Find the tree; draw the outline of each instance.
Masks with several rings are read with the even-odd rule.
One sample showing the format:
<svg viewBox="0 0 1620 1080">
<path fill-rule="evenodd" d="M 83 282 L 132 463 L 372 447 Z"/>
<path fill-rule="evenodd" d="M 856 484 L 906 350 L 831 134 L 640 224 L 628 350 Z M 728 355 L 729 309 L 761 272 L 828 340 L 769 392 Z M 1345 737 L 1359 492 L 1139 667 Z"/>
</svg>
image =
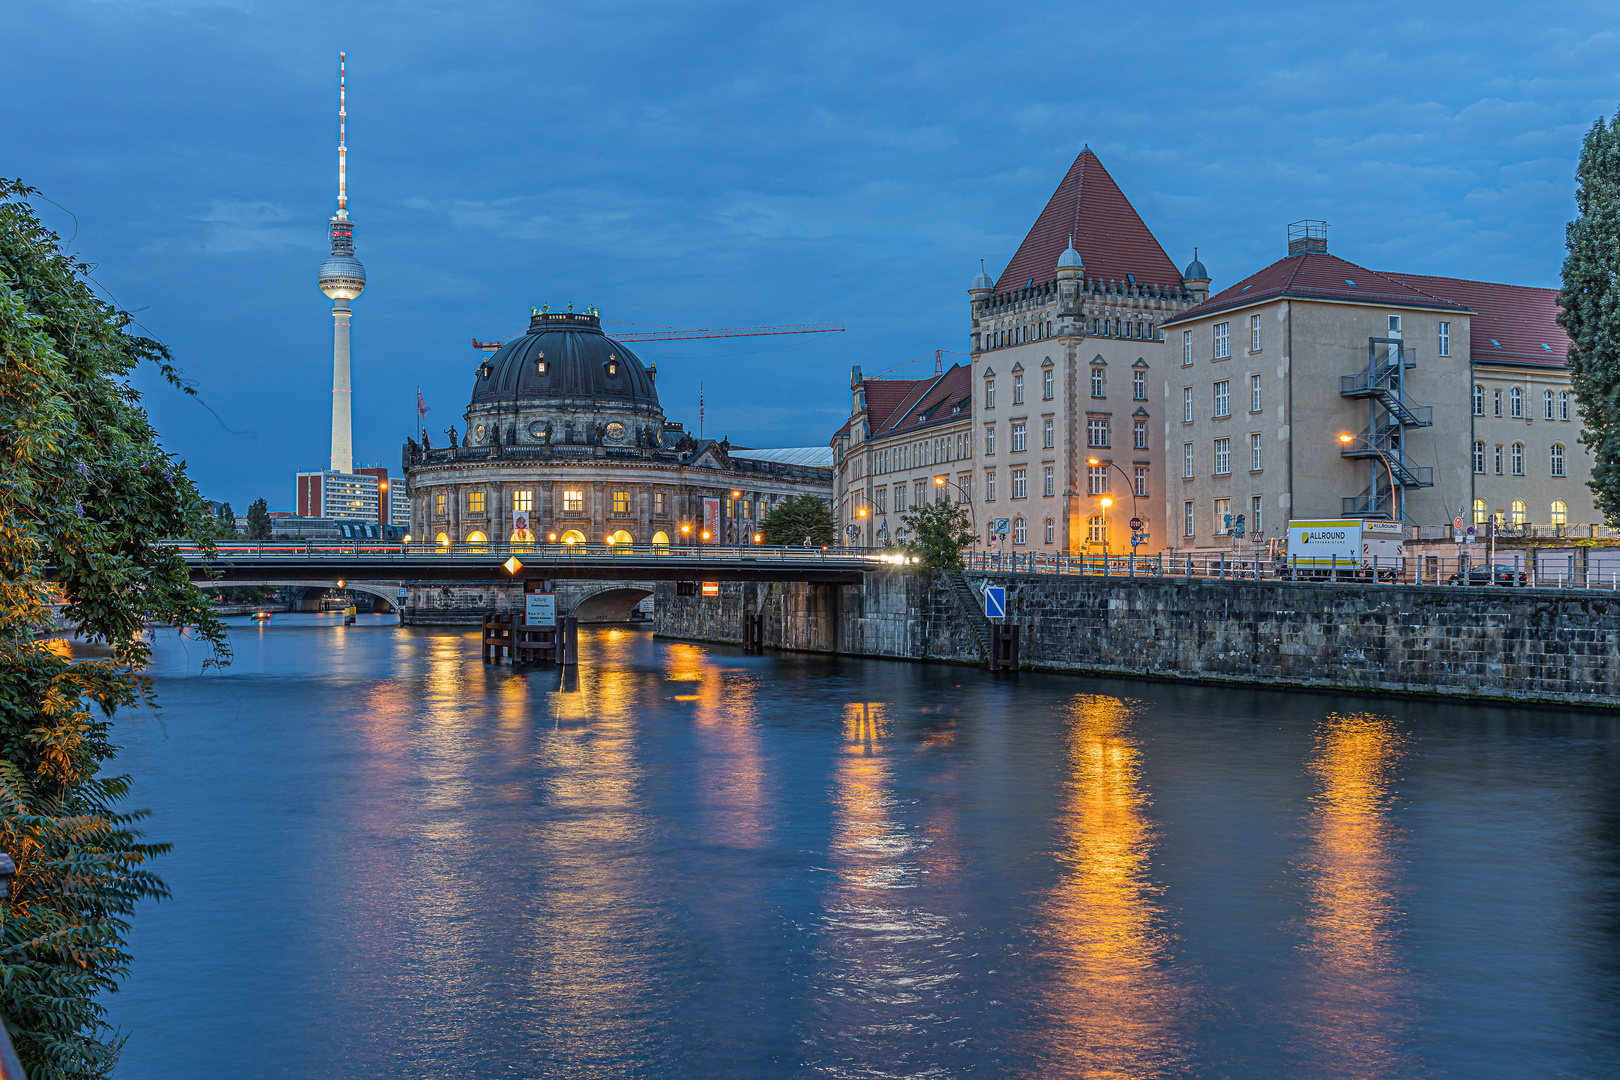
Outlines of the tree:
<svg viewBox="0 0 1620 1080">
<path fill-rule="evenodd" d="M 976 541 L 969 517 L 959 504 L 945 500 L 924 503 L 905 513 L 902 519 L 910 535 L 906 548 L 908 554 L 918 557 L 922 565 L 936 572 L 960 567 L 962 550 Z"/>
<path fill-rule="evenodd" d="M 1576 217 L 1566 228 L 1567 255 L 1565 259 L 1558 320 L 1571 339 L 1569 365 L 1583 425 L 1580 441 L 1592 451 L 1594 462 L 1590 487 L 1607 521 L 1620 520 L 1620 276 L 1620 143 L 1620 114 L 1610 122 L 1599 119 L 1586 136 L 1577 170 Z"/>
<path fill-rule="evenodd" d="M 189 626 L 213 648 L 208 664 L 229 661 L 225 632 L 179 554 L 153 538 L 188 535 L 206 538 L 209 514 L 182 464 L 164 453 L 127 377 L 148 362 L 172 385 L 186 391 L 162 344 L 130 332 L 131 316 L 97 299 L 86 280 L 87 265 L 73 261 L 26 201 L 35 192 L 16 181 L 0 181 L 0 567 L 0 845 L 19 867 L 9 901 L 0 901 L 0 1011 L 29 1075 L 35 1080 L 104 1077 L 114 1069 L 122 1042 L 96 999 L 128 971 L 124 939 L 137 901 L 167 894 L 146 864 L 168 846 L 144 842 L 136 826 L 145 812 L 124 809 L 130 779 L 101 772 L 118 748 L 111 743 L 110 719 L 119 707 L 151 700 L 151 686 L 141 672 L 151 653 L 144 634 L 149 623 Z M 33 635 L 47 624 L 51 601 L 65 602 L 64 616 L 81 636 L 107 643 L 109 657 L 71 663 Z"/>
<path fill-rule="evenodd" d="M 799 495 L 790 497 L 776 505 L 763 523 L 763 531 L 767 543 L 777 545 L 801 545 L 807 536 L 814 546 L 829 546 L 833 543 L 834 525 L 831 513 L 823 499 L 813 495 Z"/>
<path fill-rule="evenodd" d="M 235 515 L 230 503 L 224 502 L 219 505 L 215 531 L 216 538 L 227 539 L 235 537 Z"/>
<path fill-rule="evenodd" d="M 273 538 L 272 522 L 265 499 L 261 498 L 254 501 L 250 506 L 247 515 L 247 538 L 255 540 L 269 540 Z"/>
</svg>

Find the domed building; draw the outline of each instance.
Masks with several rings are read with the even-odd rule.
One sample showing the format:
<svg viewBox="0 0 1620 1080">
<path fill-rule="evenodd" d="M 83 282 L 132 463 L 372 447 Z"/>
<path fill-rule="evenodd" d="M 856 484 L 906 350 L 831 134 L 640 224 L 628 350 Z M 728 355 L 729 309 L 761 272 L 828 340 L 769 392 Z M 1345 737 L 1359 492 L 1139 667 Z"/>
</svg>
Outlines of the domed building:
<svg viewBox="0 0 1620 1080">
<path fill-rule="evenodd" d="M 656 390 L 656 369 L 603 333 L 597 311 L 534 312 L 527 333 L 502 346 L 478 365 L 463 429 L 448 428 L 449 441 L 407 439 L 402 460 L 412 504 L 412 538 L 446 545 L 510 542 L 617 544 L 747 543 L 776 503 L 802 493 L 832 498 L 830 448 L 755 450 L 697 438 L 666 417 Z"/>
</svg>

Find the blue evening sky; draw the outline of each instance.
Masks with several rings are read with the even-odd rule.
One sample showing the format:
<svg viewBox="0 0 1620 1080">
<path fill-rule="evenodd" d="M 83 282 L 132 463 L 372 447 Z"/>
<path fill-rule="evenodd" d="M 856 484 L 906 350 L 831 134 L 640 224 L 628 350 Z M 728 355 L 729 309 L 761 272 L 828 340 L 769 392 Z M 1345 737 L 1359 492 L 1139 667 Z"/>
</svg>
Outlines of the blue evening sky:
<svg viewBox="0 0 1620 1080">
<path fill-rule="evenodd" d="M 520 330 L 531 305 L 596 304 L 608 320 L 697 327 L 837 320 L 847 333 L 635 346 L 658 370 L 665 412 L 695 428 L 700 380 L 707 400 L 706 434 L 750 445 L 823 445 L 847 413 L 849 367 L 924 375 L 936 349 L 966 350 L 966 289 L 981 259 L 998 272 L 1083 144 L 1090 143 L 1179 265 L 1198 247 L 1219 288 L 1283 254 L 1286 222 L 1313 216 L 1331 221 L 1330 250 L 1371 267 L 1556 286 L 1581 136 L 1620 102 L 1620 33 L 1607 3 L 1145 4 L 370 3 L 12 0 L 0 36 L 0 174 L 22 177 L 77 218 L 40 203 L 113 297 L 170 346 L 211 410 L 143 378 L 157 427 L 211 497 L 291 509 L 294 471 L 324 467 L 329 453 L 331 308 L 313 282 L 335 197 L 336 53 L 349 51 L 351 212 L 370 284 L 353 317 L 356 458 L 397 468 L 421 385 L 434 431 L 461 420 L 478 358 L 468 340 Z"/>
</svg>

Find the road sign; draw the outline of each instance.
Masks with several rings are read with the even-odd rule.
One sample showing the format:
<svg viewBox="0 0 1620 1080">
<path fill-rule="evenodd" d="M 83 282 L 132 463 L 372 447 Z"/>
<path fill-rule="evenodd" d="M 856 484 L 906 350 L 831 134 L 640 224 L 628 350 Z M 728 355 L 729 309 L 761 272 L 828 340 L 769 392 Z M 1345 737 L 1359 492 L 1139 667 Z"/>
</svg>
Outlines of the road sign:
<svg viewBox="0 0 1620 1080">
<path fill-rule="evenodd" d="M 1134 531 L 1138 531 L 1142 529 L 1143 525 L 1142 519 L 1136 517 L 1130 518 L 1129 526 Z"/>
<path fill-rule="evenodd" d="M 1473 537 L 1476 533 L 1476 528 L 1473 526 L 1468 526 L 1466 530 L 1466 535 Z"/>
<path fill-rule="evenodd" d="M 546 626 L 551 627 L 556 625 L 555 608 L 555 593 L 526 593 L 525 598 L 525 623 L 532 626 Z"/>
<path fill-rule="evenodd" d="M 1005 617 L 1006 606 L 1005 587 L 999 586 L 986 586 L 984 593 L 985 615 L 990 618 L 998 618 Z"/>
<path fill-rule="evenodd" d="M 720 591 L 718 582 L 707 581 L 701 583 L 701 595 L 707 597 L 717 597 Z"/>
<path fill-rule="evenodd" d="M 1454 519 L 1454 527 L 1460 531 L 1464 525 L 1464 520 L 1460 515 Z"/>
<path fill-rule="evenodd" d="M 1264 542 L 1264 535 L 1261 533 L 1257 533 L 1252 536 L 1252 541 L 1257 544 Z"/>
<path fill-rule="evenodd" d="M 1000 535 L 1005 535 L 1009 533 L 1010 520 L 1006 518 L 996 518 L 994 521 L 994 531 Z"/>
</svg>

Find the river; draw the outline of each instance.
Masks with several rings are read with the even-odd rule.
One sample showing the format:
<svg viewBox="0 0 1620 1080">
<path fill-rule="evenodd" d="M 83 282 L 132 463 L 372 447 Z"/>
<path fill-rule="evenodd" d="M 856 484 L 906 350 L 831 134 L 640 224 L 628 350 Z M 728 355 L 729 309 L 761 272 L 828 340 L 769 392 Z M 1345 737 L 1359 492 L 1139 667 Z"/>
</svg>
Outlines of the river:
<svg viewBox="0 0 1620 1080">
<path fill-rule="evenodd" d="M 482 665 L 475 634 L 390 627 L 385 617 L 276 616 L 268 626 L 234 625 L 235 665 L 200 675 L 200 646 L 162 634 L 152 671 L 163 712 L 121 715 L 117 739 L 151 838 L 176 844 L 157 865 L 175 897 L 140 908 L 132 937 L 133 974 L 108 1008 L 129 1039 L 118 1078 L 601 1077 L 1591 1077 L 1620 1075 L 1620 719 L 1597 713 L 1099 679 L 793 654 L 753 656 L 617 628 L 582 632 L 578 674 Z"/>
</svg>

